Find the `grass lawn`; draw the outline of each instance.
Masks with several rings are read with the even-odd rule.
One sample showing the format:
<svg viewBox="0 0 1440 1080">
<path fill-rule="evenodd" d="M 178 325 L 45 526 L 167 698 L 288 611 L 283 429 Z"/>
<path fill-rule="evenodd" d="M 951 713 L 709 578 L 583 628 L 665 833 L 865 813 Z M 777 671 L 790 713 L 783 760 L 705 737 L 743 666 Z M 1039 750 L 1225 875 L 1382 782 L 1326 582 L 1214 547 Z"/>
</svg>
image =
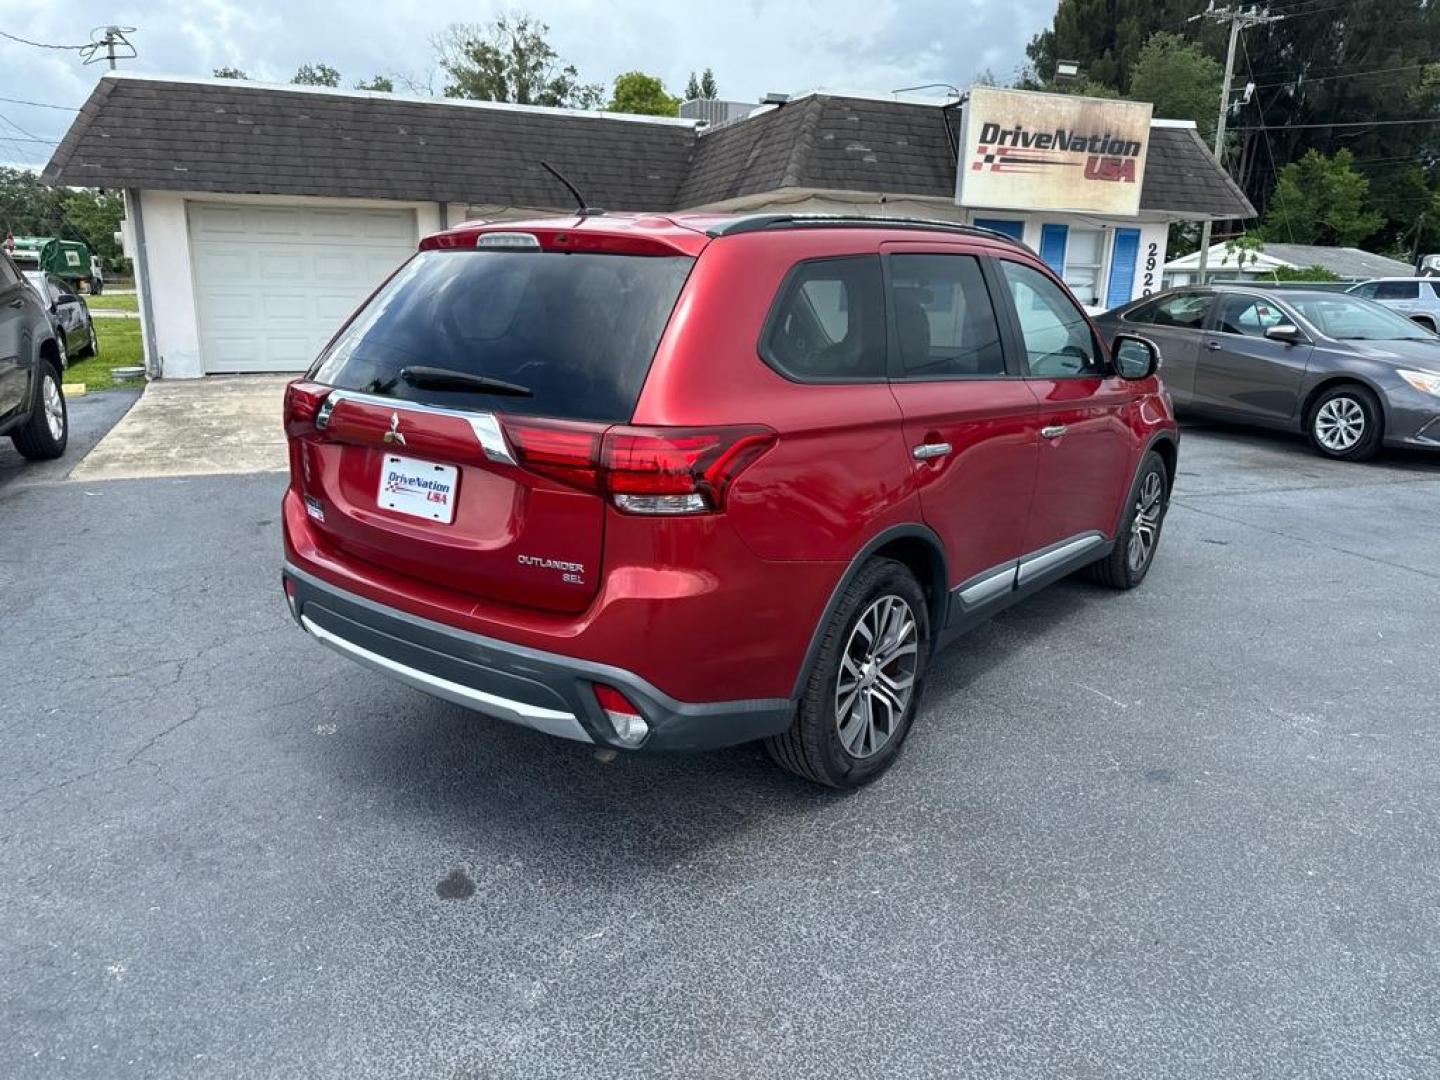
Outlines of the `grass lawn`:
<svg viewBox="0 0 1440 1080">
<path fill-rule="evenodd" d="M 103 292 L 98 296 L 86 296 L 85 300 L 89 308 L 93 310 L 100 309 L 121 310 L 131 312 L 138 312 L 138 299 L 136 293 L 116 294 L 108 292 Z"/>
<path fill-rule="evenodd" d="M 143 365 L 140 319 L 96 317 L 94 321 L 99 341 L 100 356 L 71 363 L 64 376 L 64 383 L 84 383 L 89 391 L 107 390 L 116 386 L 110 372 L 113 367 Z M 127 385 L 143 385 L 138 382 Z"/>
</svg>

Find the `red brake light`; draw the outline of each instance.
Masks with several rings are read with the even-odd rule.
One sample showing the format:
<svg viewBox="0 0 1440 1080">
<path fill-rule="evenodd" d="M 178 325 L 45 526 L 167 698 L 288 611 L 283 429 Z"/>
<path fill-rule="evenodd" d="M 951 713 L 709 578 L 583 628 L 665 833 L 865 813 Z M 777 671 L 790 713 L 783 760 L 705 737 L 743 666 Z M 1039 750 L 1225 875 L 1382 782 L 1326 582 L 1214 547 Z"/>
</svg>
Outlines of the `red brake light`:
<svg viewBox="0 0 1440 1080">
<path fill-rule="evenodd" d="M 635 706 L 619 691 L 607 685 L 596 683 L 594 687 L 595 696 L 602 710 L 608 713 L 616 713 L 628 716 L 641 716 L 640 710 Z"/>
<path fill-rule="evenodd" d="M 574 422 L 507 418 L 504 423 L 519 464 L 526 469 L 576 487 L 607 495 L 621 511 L 646 514 L 692 514 L 718 511 L 724 508 L 726 494 L 738 475 L 776 442 L 776 432 L 763 426 L 739 426 L 715 428 L 611 427 Z"/>
<path fill-rule="evenodd" d="M 737 476 L 776 441 L 772 429 L 754 426 L 707 429 L 615 427 L 606 432 L 602 448 L 602 462 L 607 488 L 618 508 L 638 513 L 699 513 L 723 509 L 727 491 Z"/>
<path fill-rule="evenodd" d="M 287 385 L 284 402 L 284 426 L 287 434 L 297 435 L 314 429 L 314 423 L 320 407 L 331 391 L 331 387 L 303 380 L 297 380 Z"/>
<path fill-rule="evenodd" d="M 595 424 L 526 418 L 505 420 L 504 427 L 515 452 L 516 462 L 528 470 L 585 490 L 600 491 L 599 450 L 604 426 Z"/>
</svg>

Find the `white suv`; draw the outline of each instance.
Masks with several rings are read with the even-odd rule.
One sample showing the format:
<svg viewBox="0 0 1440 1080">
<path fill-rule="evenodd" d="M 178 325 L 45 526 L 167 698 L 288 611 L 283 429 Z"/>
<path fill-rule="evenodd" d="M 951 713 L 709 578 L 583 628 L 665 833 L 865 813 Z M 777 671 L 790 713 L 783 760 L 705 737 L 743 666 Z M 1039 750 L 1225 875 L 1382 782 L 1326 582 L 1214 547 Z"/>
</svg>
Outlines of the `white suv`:
<svg viewBox="0 0 1440 1080">
<path fill-rule="evenodd" d="M 1440 326 L 1440 294 L 1437 289 L 1440 278 L 1411 277 L 1374 279 L 1351 287 L 1347 292 L 1378 302 L 1410 318 L 1427 329 L 1435 332 Z"/>
</svg>

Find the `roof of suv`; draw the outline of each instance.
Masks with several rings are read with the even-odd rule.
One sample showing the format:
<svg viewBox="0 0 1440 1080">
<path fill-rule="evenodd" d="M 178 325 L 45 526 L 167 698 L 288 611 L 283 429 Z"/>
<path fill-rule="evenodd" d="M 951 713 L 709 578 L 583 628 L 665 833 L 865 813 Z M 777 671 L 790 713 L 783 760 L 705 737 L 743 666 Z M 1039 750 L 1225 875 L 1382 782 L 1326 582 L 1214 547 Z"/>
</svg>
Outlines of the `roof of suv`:
<svg viewBox="0 0 1440 1080">
<path fill-rule="evenodd" d="M 1023 243 L 1005 234 L 985 228 L 953 222 L 895 216 L 761 213 L 751 214 L 606 214 L 600 210 L 574 216 L 517 221 L 470 221 L 424 238 L 421 249 L 469 247 L 484 233 L 515 232 L 532 234 L 546 247 L 552 246 L 578 251 L 626 251 L 637 254 L 673 254 L 697 255 L 712 239 L 755 232 L 826 228 L 906 230 L 968 236 L 1001 243 L 1030 251 Z"/>
</svg>

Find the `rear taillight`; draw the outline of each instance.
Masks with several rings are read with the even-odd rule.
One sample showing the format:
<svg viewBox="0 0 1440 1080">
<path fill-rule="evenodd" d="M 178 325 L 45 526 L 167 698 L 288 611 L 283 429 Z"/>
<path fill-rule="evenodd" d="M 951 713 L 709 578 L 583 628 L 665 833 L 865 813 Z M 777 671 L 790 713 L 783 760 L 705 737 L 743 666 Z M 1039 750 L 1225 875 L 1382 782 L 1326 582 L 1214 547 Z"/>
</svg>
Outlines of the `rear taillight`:
<svg viewBox="0 0 1440 1080">
<path fill-rule="evenodd" d="M 609 427 L 583 423 L 507 418 L 504 423 L 518 463 L 528 470 L 579 488 L 607 495 L 616 507 L 629 513 L 670 515 L 709 513 L 723 509 L 728 490 L 740 473 L 775 443 L 776 432 L 760 425 L 713 428 Z"/>
<path fill-rule="evenodd" d="M 324 401 L 331 391 L 331 387 L 298 379 L 286 386 L 284 404 L 284 426 L 287 434 L 298 435 L 314 430 L 316 418 Z"/>
</svg>

